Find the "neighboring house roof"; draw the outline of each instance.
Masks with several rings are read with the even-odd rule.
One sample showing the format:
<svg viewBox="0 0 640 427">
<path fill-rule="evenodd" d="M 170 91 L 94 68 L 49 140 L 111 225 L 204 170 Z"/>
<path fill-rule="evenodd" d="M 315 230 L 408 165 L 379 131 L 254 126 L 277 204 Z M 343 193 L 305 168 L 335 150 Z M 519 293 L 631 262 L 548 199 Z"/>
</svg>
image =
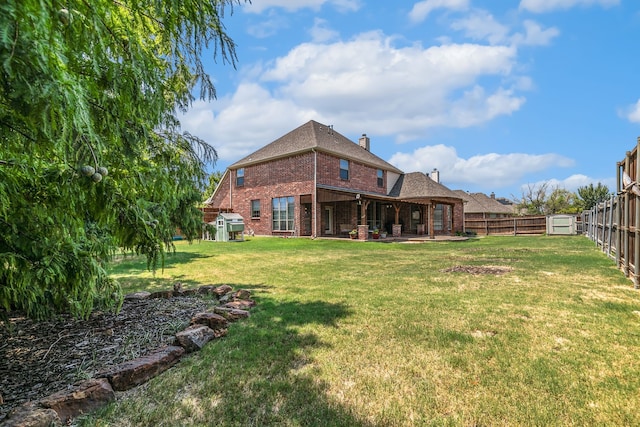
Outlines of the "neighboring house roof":
<svg viewBox="0 0 640 427">
<path fill-rule="evenodd" d="M 356 161 L 384 170 L 402 174 L 403 172 L 339 133 L 329 126 L 311 120 L 231 165 L 228 169 L 236 169 L 271 160 L 290 156 L 314 150 L 329 153 L 338 157 Z"/>
<path fill-rule="evenodd" d="M 425 174 L 420 172 L 411 172 L 401 176 L 396 183 L 389 194 L 389 196 L 405 200 L 412 199 L 438 198 L 455 199 L 461 199 L 461 196 L 455 193 L 443 185 L 435 181 Z"/>
<path fill-rule="evenodd" d="M 508 214 L 513 214 L 513 209 L 482 193 L 469 193 L 462 190 L 454 190 L 454 193 L 458 194 L 466 202 L 464 210 L 465 213 L 485 213 Z"/>
</svg>

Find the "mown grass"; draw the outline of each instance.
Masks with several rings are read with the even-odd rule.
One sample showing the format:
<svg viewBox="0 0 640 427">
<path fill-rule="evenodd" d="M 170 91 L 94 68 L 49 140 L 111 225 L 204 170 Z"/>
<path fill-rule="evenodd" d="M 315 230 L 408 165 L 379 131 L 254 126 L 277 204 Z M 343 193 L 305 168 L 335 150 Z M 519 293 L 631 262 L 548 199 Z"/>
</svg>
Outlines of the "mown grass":
<svg viewBox="0 0 640 427">
<path fill-rule="evenodd" d="M 253 238 L 247 242 L 178 244 L 176 255 L 168 257 L 164 272 L 144 273 L 144 261 L 136 258 L 120 260 L 112 271 L 128 291 L 166 289 L 179 280 L 186 286 L 225 283 L 252 290 L 257 304 L 250 318 L 232 325 L 226 338 L 208 344 L 202 351 L 181 361 L 177 366 L 83 421 L 84 425 L 153 426 L 197 425 L 249 426 L 568 425 L 640 425 L 639 399 L 640 295 L 614 265 L 584 237 L 491 237 L 463 242 L 436 242 L 413 244 L 294 239 Z M 502 275 L 446 271 L 454 267 L 511 267 Z"/>
</svg>

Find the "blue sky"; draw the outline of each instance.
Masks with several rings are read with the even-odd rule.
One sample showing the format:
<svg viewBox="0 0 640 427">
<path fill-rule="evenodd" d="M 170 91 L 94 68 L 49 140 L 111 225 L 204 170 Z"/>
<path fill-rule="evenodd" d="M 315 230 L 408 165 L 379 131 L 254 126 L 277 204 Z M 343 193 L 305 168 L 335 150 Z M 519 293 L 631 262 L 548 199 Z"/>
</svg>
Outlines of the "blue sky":
<svg viewBox="0 0 640 427">
<path fill-rule="evenodd" d="M 208 59 L 208 69 L 216 85 L 217 99 L 210 102 L 197 101 L 181 119 L 184 128 L 215 146 L 220 156 L 214 170 L 223 171 L 230 164 L 312 119 L 324 123 L 356 142 L 364 132 L 371 138 L 371 151 L 406 172 L 440 170 L 441 182 L 450 188 L 519 199 L 527 188 L 544 184 L 574 191 L 580 186 L 601 182 L 615 191 L 616 163 L 635 147 L 640 133 L 640 3 L 636 0 L 440 0 L 409 1 L 317 0 L 254 0 L 225 14 L 224 22 L 237 47 L 237 68 Z"/>
</svg>

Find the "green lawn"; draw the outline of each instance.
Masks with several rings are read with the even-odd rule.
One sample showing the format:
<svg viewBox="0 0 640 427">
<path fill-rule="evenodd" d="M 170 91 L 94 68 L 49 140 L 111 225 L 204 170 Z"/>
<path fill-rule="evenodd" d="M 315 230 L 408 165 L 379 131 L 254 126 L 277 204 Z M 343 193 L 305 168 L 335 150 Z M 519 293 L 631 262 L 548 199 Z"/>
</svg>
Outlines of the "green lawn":
<svg viewBox="0 0 640 427">
<path fill-rule="evenodd" d="M 249 318 L 232 325 L 226 338 L 208 344 L 202 351 L 182 360 L 180 364 L 83 422 L 87 425 L 150 426 L 200 425 L 247 426 L 578 425 L 640 425 L 640 362 L 640 296 L 628 279 L 586 237 L 490 237 L 462 242 L 433 242 L 417 244 L 270 238 L 252 238 L 246 242 L 177 244 L 177 254 L 167 257 L 165 269 L 154 276 L 144 270 L 144 259 L 125 259 L 114 265 L 113 274 L 125 285 L 125 291 L 168 289 L 178 280 L 188 287 L 206 284 L 225 284 L 252 290 L 257 304 Z M 504 274 L 469 274 L 474 268 L 483 271 L 500 266 Z"/>
</svg>

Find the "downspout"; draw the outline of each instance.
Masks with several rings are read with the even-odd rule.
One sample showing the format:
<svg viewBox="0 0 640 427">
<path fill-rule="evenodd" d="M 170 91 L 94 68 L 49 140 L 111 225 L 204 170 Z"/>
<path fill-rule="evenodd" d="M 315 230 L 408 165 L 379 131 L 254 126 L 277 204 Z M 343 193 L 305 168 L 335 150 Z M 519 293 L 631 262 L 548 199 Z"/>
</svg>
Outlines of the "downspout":
<svg viewBox="0 0 640 427">
<path fill-rule="evenodd" d="M 314 173 L 313 182 L 314 190 L 313 188 L 312 210 L 312 237 L 314 240 L 317 236 L 316 223 L 317 195 L 317 153 L 315 149 L 316 148 L 312 148 L 312 152 L 314 153 L 314 168 L 313 175 Z"/>
<path fill-rule="evenodd" d="M 233 189 L 232 182 L 233 181 L 232 176 L 231 170 L 229 170 L 229 202 L 230 210 L 233 211 L 233 200 L 232 193 Z"/>
</svg>

